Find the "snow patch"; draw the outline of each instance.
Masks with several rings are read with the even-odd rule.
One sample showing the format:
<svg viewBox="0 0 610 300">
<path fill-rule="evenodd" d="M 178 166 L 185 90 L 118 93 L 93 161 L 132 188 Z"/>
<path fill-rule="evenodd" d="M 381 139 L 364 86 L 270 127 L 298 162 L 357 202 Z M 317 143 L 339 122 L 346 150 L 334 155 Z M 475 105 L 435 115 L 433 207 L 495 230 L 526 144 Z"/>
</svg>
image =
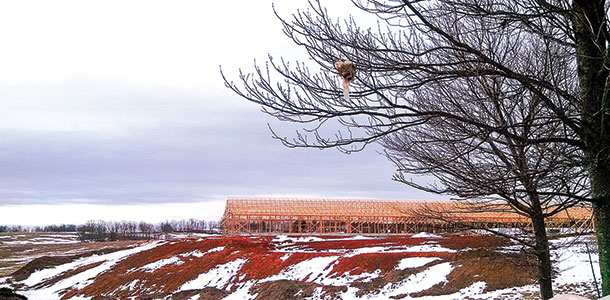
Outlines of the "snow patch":
<svg viewBox="0 0 610 300">
<path fill-rule="evenodd" d="M 219 265 L 205 273 L 201 274 L 195 279 L 185 283 L 178 289 L 180 291 L 196 289 L 201 289 L 207 287 L 213 287 L 221 289 L 225 289 L 224 288 L 238 272 L 247 260 L 240 258 L 233 261 L 220 265 Z"/>
<path fill-rule="evenodd" d="M 152 249 L 163 243 L 153 242 L 142 246 L 97 256 L 93 256 L 80 259 L 73 262 L 57 266 L 53 268 L 45 269 L 34 272 L 25 280 L 21 282 L 27 286 L 32 286 L 43 281 L 54 277 L 66 271 L 72 270 L 82 266 L 100 262 L 104 262 L 102 264 L 60 281 L 50 286 L 36 290 L 28 290 L 20 292 L 30 299 L 59 299 L 62 297 L 59 293 L 67 288 L 76 287 L 83 287 L 99 274 L 109 269 L 121 260 L 136 253 Z"/>
<path fill-rule="evenodd" d="M 79 241 L 73 240 L 62 239 L 52 238 L 46 239 L 48 238 L 35 238 L 37 239 L 33 239 L 24 241 L 10 241 L 4 242 L 4 244 L 11 245 L 34 245 L 53 244 L 70 244 L 79 243 Z"/>
<path fill-rule="evenodd" d="M 403 270 L 409 268 L 416 268 L 421 267 L 433 261 L 439 260 L 441 258 L 435 257 L 410 257 L 402 259 L 401 259 L 396 267 L 397 270 Z"/>
<path fill-rule="evenodd" d="M 310 242 L 325 241 L 324 239 L 317 237 L 312 236 L 304 237 L 289 237 L 285 235 L 278 235 L 271 240 L 272 243 L 286 243 L 290 242 L 293 243 L 302 242 L 300 243 L 306 242 Z"/>
<path fill-rule="evenodd" d="M 381 246 L 371 247 L 367 247 L 355 249 L 349 253 L 344 256 L 347 257 L 363 254 L 374 253 L 391 253 L 414 252 L 441 252 L 454 253 L 458 251 L 456 250 L 442 247 L 436 244 L 425 244 L 427 245 L 405 246 L 398 246 L 385 247 Z"/>
<path fill-rule="evenodd" d="M 209 251 L 203 252 L 203 253 L 198 250 L 196 250 L 186 253 L 180 254 L 181 257 L 185 257 L 194 256 L 199 258 L 211 253 L 215 252 L 219 252 L 224 250 L 225 248 L 225 246 L 222 246 L 214 248 L 207 250 Z"/>
<path fill-rule="evenodd" d="M 215 252 L 219 252 L 224 250 L 225 248 L 225 246 L 221 246 L 219 247 L 213 248 L 209 250 L 202 254 L 204 255 Z"/>
<path fill-rule="evenodd" d="M 568 237 L 553 241 L 552 243 L 559 246 L 559 248 L 550 252 L 553 259 L 557 261 L 554 265 L 558 271 L 557 278 L 552 282 L 555 284 L 568 284 L 578 282 L 593 282 L 593 276 L 591 263 L 595 272 L 595 278 L 601 279 L 599 260 L 599 255 L 592 250 L 592 246 L 588 245 L 591 252 L 591 260 L 589 260 L 589 255 L 587 252 L 587 248 L 584 243 L 588 243 L 588 240 L 579 240 L 578 237 Z"/>
<path fill-rule="evenodd" d="M 342 286 L 347 286 L 355 282 L 368 282 L 375 278 L 379 277 L 381 273 L 379 269 L 372 273 L 365 272 L 356 275 L 352 275 L 347 272 L 337 277 L 332 277 L 334 274 L 331 274 L 331 277 L 325 277 L 318 280 L 315 282 L 323 285 Z"/>
<path fill-rule="evenodd" d="M 206 255 L 198 250 L 196 250 L 186 253 L 180 254 L 181 257 L 188 257 L 192 256 L 199 257 L 204 257 L 202 256 Z"/>
<path fill-rule="evenodd" d="M 293 280 L 302 281 L 306 279 L 310 282 L 314 282 L 318 283 L 329 274 L 332 269 L 331 264 L 338 260 L 339 256 L 324 256 L 322 257 L 315 257 L 290 266 L 283 270 L 278 274 L 266 278 L 260 281 L 263 282 L 281 280 Z"/>
<path fill-rule="evenodd" d="M 163 266 L 170 265 L 180 265 L 184 263 L 180 258 L 174 256 L 169 258 L 159 260 L 148 264 L 138 269 L 139 270 L 144 270 L 147 272 L 153 272 L 158 269 L 162 268 Z"/>
<path fill-rule="evenodd" d="M 135 290 L 136 287 L 139 281 L 140 280 L 136 279 L 134 280 L 128 284 L 120 286 L 117 290 L 122 291 L 126 290 L 129 291 Z"/>
<path fill-rule="evenodd" d="M 363 295 L 363 297 L 357 297 L 355 293 L 359 292 L 357 288 L 349 287 L 347 291 L 341 294 L 341 299 L 376 299 L 374 300 L 390 299 L 390 297 L 405 294 L 420 292 L 429 289 L 435 285 L 443 282 L 447 282 L 447 277 L 453 269 L 451 263 L 442 263 L 431 267 L 419 273 L 411 275 L 402 281 L 394 284 L 389 283 L 381 289 L 378 294 L 373 294 Z M 448 299 L 462 299 L 460 298 L 445 298 Z M 430 298 L 434 300 L 438 298 Z"/>
<path fill-rule="evenodd" d="M 424 232 L 420 232 L 420 233 L 412 235 L 411 237 L 414 238 L 436 238 L 434 239 L 442 238 L 442 236 L 436 235 L 430 233 Z"/>
<path fill-rule="evenodd" d="M 254 282 L 250 281 L 247 282 L 232 293 L 226 296 L 223 300 L 251 300 L 255 299 L 258 295 L 258 293 L 254 294 L 253 295 L 248 292 L 250 292 L 250 288 L 254 285 Z"/>
</svg>

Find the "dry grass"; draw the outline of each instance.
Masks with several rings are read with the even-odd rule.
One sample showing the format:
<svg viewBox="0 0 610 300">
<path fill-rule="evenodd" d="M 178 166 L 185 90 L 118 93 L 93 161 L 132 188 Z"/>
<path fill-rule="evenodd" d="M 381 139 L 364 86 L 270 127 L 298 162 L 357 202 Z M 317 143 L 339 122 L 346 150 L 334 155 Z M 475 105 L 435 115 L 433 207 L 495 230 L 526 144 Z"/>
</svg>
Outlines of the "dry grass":
<svg viewBox="0 0 610 300">
<path fill-rule="evenodd" d="M 412 297 L 431 296 L 451 294 L 468 287 L 474 283 L 482 281 L 487 282 L 486 291 L 491 291 L 513 287 L 518 287 L 535 283 L 538 271 L 535 259 L 531 256 L 520 254 L 506 254 L 484 249 L 478 249 L 470 251 L 462 252 L 457 253 L 448 259 L 453 262 L 454 268 L 447 278 L 447 282 L 438 284 L 430 289 L 417 293 L 411 294 Z"/>
<path fill-rule="evenodd" d="M 97 250 L 111 248 L 123 248 L 139 243 L 134 241 L 106 242 L 84 243 L 68 243 L 64 244 L 52 243 L 49 237 L 65 240 L 71 240 L 75 241 L 74 234 L 60 233 L 0 233 L 0 277 L 8 276 L 23 267 L 34 259 L 49 256 L 66 256 L 77 255 Z"/>
</svg>

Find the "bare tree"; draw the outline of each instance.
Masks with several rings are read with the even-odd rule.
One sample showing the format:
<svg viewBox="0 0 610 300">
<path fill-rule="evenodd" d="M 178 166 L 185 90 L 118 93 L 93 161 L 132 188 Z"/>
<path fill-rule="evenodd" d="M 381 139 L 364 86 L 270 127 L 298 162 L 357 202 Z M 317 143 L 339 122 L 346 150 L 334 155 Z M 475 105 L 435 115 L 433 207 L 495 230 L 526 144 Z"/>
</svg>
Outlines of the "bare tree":
<svg viewBox="0 0 610 300">
<path fill-rule="evenodd" d="M 421 212 L 425 217 L 451 222 L 451 218 L 456 214 L 463 215 L 484 212 L 501 212 L 508 209 L 518 212 L 531 220 L 535 237 L 532 242 L 524 236 L 510 236 L 494 230 L 490 231 L 510 238 L 531 249 L 538 260 L 540 291 L 543 300 L 552 298 L 552 268 L 545 219 L 587 199 L 589 189 L 587 175 L 583 168 L 573 163 L 570 152 L 577 150 L 565 145 L 554 143 L 527 143 L 528 140 L 563 134 L 561 129 L 537 123 L 545 118 L 539 114 L 542 103 L 530 94 L 514 87 L 509 81 L 492 76 L 482 76 L 463 78 L 456 83 L 435 85 L 429 92 L 417 96 L 429 110 L 439 110 L 450 105 L 456 97 L 462 100 L 455 108 L 464 111 L 464 117 L 491 127 L 506 127 L 506 133 L 492 133 L 487 130 L 450 118 L 435 118 L 419 126 L 410 127 L 388 135 L 381 140 L 388 156 L 397 166 L 398 171 L 394 179 L 419 189 L 434 193 L 452 195 L 468 204 L 459 206 L 457 211 L 441 212 L 426 209 Z M 420 184 L 407 177 L 411 174 L 433 175 L 441 184 Z M 542 70 L 546 64 L 538 64 Z"/>
<path fill-rule="evenodd" d="M 143 221 L 140 221 L 138 225 L 138 230 L 141 231 L 139 232 L 145 236 L 145 237 L 150 238 L 153 231 L 154 231 L 154 227 L 153 225 Z"/>
<path fill-rule="evenodd" d="M 388 135 L 411 130 L 422 132 L 428 124 L 450 122 L 466 127 L 472 127 L 501 147 L 499 152 L 512 151 L 507 144 L 508 139 L 528 157 L 519 161 L 510 161 L 517 167 L 525 161 L 530 167 L 545 150 L 552 149 L 565 167 L 557 168 L 550 178 L 558 185 L 581 180 L 581 168 L 588 172 L 591 187 L 589 198 L 575 192 L 574 188 L 564 188 L 559 191 L 537 190 L 536 195 L 562 197 L 593 203 L 604 294 L 610 294 L 610 103 L 607 46 L 609 39 L 606 1 L 566 0 L 536 0 L 514 1 L 498 0 L 364 1 L 353 0 L 356 6 L 377 16 L 381 22 L 377 28 L 360 28 L 356 20 L 334 21 L 320 3 L 312 2 L 310 10 L 297 12 L 290 20 L 280 18 L 287 36 L 307 50 L 311 59 L 319 65 L 320 71 L 313 71 L 304 63 L 289 64 L 284 60 L 269 59 L 266 70 L 256 66 L 253 74 L 239 76 L 243 84 L 241 88 L 226 79 L 227 85 L 241 96 L 262 106 L 265 111 L 281 120 L 302 123 L 306 130 L 291 138 L 273 134 L 286 145 L 292 147 L 337 147 L 345 152 L 355 151 Z M 483 78 L 493 84 L 500 83 L 513 91 L 512 95 L 526 94 L 525 100 L 537 102 L 529 130 L 536 133 L 523 135 L 524 121 L 519 119 L 507 123 L 483 122 L 470 111 L 463 94 L 449 94 L 452 89 L 438 90 L 439 86 L 467 89 L 468 79 Z M 357 72 L 351 85 L 350 100 L 343 96 L 340 79 L 336 76 L 335 63 L 341 60 L 352 62 Z M 523 180 L 518 180 L 520 193 L 531 194 Z M 444 102 L 433 107 L 426 101 L 441 96 Z M 338 129 L 336 135 L 325 135 L 323 130 Z M 514 113 L 508 113 L 504 119 L 513 118 Z M 487 142 L 482 147 L 492 147 Z"/>
</svg>

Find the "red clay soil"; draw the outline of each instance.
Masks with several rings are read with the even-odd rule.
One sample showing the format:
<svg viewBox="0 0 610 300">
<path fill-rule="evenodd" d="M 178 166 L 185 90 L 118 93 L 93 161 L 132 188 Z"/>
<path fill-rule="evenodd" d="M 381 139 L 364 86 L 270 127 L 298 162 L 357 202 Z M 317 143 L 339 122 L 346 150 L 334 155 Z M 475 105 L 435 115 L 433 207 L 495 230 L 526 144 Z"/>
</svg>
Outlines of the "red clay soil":
<svg viewBox="0 0 610 300">
<path fill-rule="evenodd" d="M 449 255 L 447 253 L 431 252 L 422 252 L 412 253 L 405 252 L 401 253 L 367 253 L 341 259 L 333 268 L 331 272 L 331 277 L 338 277 L 344 274 L 358 275 L 364 273 L 371 273 L 379 270 L 382 276 L 393 270 L 401 259 L 411 257 L 445 257 Z"/>
<path fill-rule="evenodd" d="M 510 241 L 509 239 L 493 235 L 467 235 L 461 236 L 455 235 L 448 238 L 441 239 L 437 240 L 438 244 L 443 247 L 455 250 L 463 250 L 469 248 L 473 249 L 480 248 L 489 249 L 487 250 L 495 249 L 499 247 L 507 246 L 511 245 Z"/>
<path fill-rule="evenodd" d="M 245 275 L 245 278 L 239 278 L 241 282 L 250 280 L 251 279 L 261 279 L 280 273 L 281 270 L 291 265 L 297 264 L 303 261 L 317 257 L 332 256 L 332 253 L 292 253 L 289 258 L 283 261 L 279 258 L 287 253 L 276 253 L 269 253 L 263 254 L 259 253 L 253 254 L 248 254 L 248 262 L 243 265 L 240 271 L 241 275 Z"/>
<path fill-rule="evenodd" d="M 149 250 L 137 253 L 117 263 L 112 269 L 97 276 L 93 283 L 77 293 L 92 296 L 114 291 L 113 296 L 118 297 L 126 297 L 144 294 L 162 294 L 175 291 L 185 282 L 195 279 L 199 274 L 204 273 L 216 266 L 241 257 L 241 253 L 237 251 L 241 246 L 249 246 L 250 251 L 256 252 L 260 248 L 260 244 L 249 243 L 249 241 L 235 241 L 231 239 L 190 239 L 179 242 L 167 243 Z M 136 269 L 153 262 L 173 256 L 179 256 L 185 263 L 181 265 L 166 265 L 152 272 Z M 193 256 L 182 257 L 178 255 L 198 250 L 202 253 L 220 246 L 226 246 L 224 250 L 207 254 L 203 260 Z M 118 290 L 122 286 L 126 286 L 137 279 L 139 283 L 132 289 Z M 68 293 L 65 298 L 75 295 Z"/>
<path fill-rule="evenodd" d="M 344 240 L 322 241 L 310 242 L 300 242 L 293 244 L 297 246 L 302 246 L 315 251 L 324 251 L 332 249 L 356 249 L 383 245 L 384 246 L 409 246 L 420 245 L 430 239 L 422 238 L 411 238 L 408 236 L 391 236 L 389 237 L 384 237 L 368 239 L 358 239 L 354 240 L 350 239 Z"/>
<path fill-rule="evenodd" d="M 67 271 L 60 274 L 60 275 L 50 279 L 42 282 L 38 284 L 33 287 L 34 289 L 38 289 L 51 286 L 60 281 L 85 271 L 96 267 L 102 264 L 104 262 L 102 261 L 103 262 L 98 262 L 82 266 L 76 269 Z"/>
<path fill-rule="evenodd" d="M 173 295 L 209 295 L 210 300 L 236 289 L 236 283 L 267 278 L 291 266 L 316 257 L 338 255 L 332 249 L 353 249 L 371 247 L 401 247 L 421 244 L 431 240 L 419 238 L 413 239 L 406 236 L 393 236 L 358 240 L 333 240 L 280 244 L 271 242 L 273 237 L 222 237 L 194 238 L 171 241 L 151 249 L 134 254 L 116 263 L 111 269 L 98 275 L 92 283 L 80 290 L 68 290 L 61 299 L 67 299 L 76 295 L 82 295 L 94 297 L 102 295 L 118 299 L 132 297 L 143 299 Z M 353 283 L 363 293 L 374 292 L 385 284 L 398 282 L 430 265 L 416 269 L 394 270 L 400 260 L 407 257 L 440 257 L 433 264 L 455 260 L 453 272 L 448 277 L 450 284 L 437 286 L 419 294 L 424 295 L 446 294 L 468 286 L 477 281 L 487 281 L 488 290 L 531 283 L 534 274 L 530 268 L 514 263 L 514 259 L 524 262 L 523 257 L 510 257 L 486 250 L 510 244 L 506 240 L 491 235 L 480 236 L 449 236 L 433 240 L 443 247 L 457 250 L 466 248 L 479 249 L 462 253 L 432 252 L 411 252 L 369 253 L 340 258 L 337 263 L 331 265 L 330 277 L 338 277 L 344 274 L 355 275 L 380 271 L 381 276 L 370 281 Z M 284 299 L 272 297 L 290 295 L 287 299 L 307 294 L 320 286 L 331 297 L 346 287 L 321 286 L 307 281 L 307 277 L 303 282 L 285 280 L 262 283 L 254 287 L 259 293 L 259 299 Z M 245 260 L 238 273 L 225 286 L 185 292 L 175 293 L 181 286 L 214 268 L 237 259 Z M 146 265 L 170 257 L 178 258 L 182 263 L 165 265 L 153 271 L 140 268 Z M 59 275 L 54 282 L 79 273 L 96 266 L 92 264 Z M 195 251 L 202 253 L 223 246 L 222 250 L 209 253 L 202 257 L 182 255 Z M 299 249 L 283 260 L 286 251 Z M 521 277 L 514 274 L 526 274 Z"/>
<path fill-rule="evenodd" d="M 134 254 L 127 259 L 120 261 L 112 269 L 97 276 L 92 284 L 79 291 L 72 291 L 64 295 L 66 299 L 75 295 L 80 294 L 92 296 L 110 292 L 116 297 L 129 297 L 144 294 L 154 294 L 159 295 L 173 292 L 180 288 L 183 284 L 196 278 L 200 275 L 219 265 L 233 261 L 239 258 L 248 260 L 241 268 L 239 276 L 235 276 L 224 288 L 228 288 L 232 283 L 265 278 L 278 273 L 284 268 L 315 257 L 333 255 L 329 253 L 294 253 L 284 261 L 280 259 L 285 253 L 270 251 L 269 238 L 224 237 L 213 239 L 189 239 L 174 243 L 167 243 L 149 250 Z M 185 263 L 166 265 L 154 271 L 136 270 L 144 265 L 174 256 L 179 258 Z M 224 250 L 210 253 L 201 258 L 193 256 L 185 257 L 179 255 L 197 250 L 202 253 L 224 245 Z M 135 280 L 139 280 L 138 284 L 132 289 L 119 290 Z"/>
</svg>

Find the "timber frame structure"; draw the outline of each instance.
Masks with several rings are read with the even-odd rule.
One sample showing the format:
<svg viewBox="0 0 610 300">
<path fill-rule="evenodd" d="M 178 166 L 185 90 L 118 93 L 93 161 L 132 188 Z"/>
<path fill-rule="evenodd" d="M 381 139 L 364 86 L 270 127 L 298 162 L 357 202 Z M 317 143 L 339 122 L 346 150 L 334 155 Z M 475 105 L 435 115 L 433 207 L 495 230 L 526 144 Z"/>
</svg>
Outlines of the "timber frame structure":
<svg viewBox="0 0 610 300">
<path fill-rule="evenodd" d="M 262 198 L 229 198 L 227 201 L 222 221 L 222 231 L 226 235 L 279 234 L 406 234 L 424 231 L 431 232 L 451 232 L 471 228 L 531 228 L 530 219 L 513 211 L 505 205 L 500 204 L 491 210 L 475 212 L 467 211 L 463 203 L 452 201 L 422 201 L 418 202 L 406 201 L 350 200 L 328 199 Z M 573 207 L 546 219 L 548 228 L 593 228 L 591 207 Z M 431 211 L 443 212 L 443 216 L 430 214 Z"/>
</svg>

